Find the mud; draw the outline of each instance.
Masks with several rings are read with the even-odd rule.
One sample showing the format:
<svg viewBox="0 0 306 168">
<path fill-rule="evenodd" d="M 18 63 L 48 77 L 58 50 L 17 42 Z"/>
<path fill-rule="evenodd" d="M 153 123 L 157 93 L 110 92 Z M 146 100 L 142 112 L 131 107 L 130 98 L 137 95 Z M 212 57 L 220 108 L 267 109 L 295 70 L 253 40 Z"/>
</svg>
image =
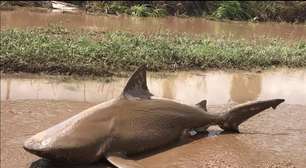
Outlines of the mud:
<svg viewBox="0 0 306 168">
<path fill-rule="evenodd" d="M 289 41 L 297 41 L 306 39 L 306 30 L 305 25 L 301 24 L 277 23 L 270 22 L 260 23 L 238 22 L 221 22 L 208 20 L 201 18 L 195 18 L 191 17 L 187 18 L 170 17 L 160 18 L 146 18 L 122 16 L 99 16 L 89 15 L 79 11 L 69 12 L 56 9 L 52 11 L 44 10 L 37 10 L 30 8 L 19 8 L 9 11 L 0 10 L 1 20 L 1 29 L 16 28 L 45 27 L 51 25 L 61 25 L 69 29 L 80 29 L 100 31 L 121 31 L 150 34 L 151 33 L 165 32 L 180 33 L 186 33 L 192 35 L 205 35 L 218 38 L 224 37 L 238 39 L 257 40 L 263 37 L 274 38 L 280 38 Z"/>
</svg>

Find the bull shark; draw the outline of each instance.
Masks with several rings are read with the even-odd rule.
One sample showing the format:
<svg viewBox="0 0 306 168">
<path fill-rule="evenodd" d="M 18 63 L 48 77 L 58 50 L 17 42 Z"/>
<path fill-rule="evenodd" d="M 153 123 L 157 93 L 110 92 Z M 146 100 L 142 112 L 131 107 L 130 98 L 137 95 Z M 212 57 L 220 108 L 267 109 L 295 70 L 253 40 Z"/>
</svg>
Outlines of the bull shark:
<svg viewBox="0 0 306 168">
<path fill-rule="evenodd" d="M 213 114 L 206 111 L 206 99 L 193 106 L 187 105 L 171 100 L 154 98 L 148 89 L 146 79 L 146 66 L 142 65 L 136 70 L 129 79 L 120 96 L 109 101 L 94 106 L 62 122 L 27 139 L 24 143 L 23 148 L 27 151 L 38 156 L 51 160 L 75 164 L 89 164 L 105 158 L 111 163 L 117 167 L 122 168 L 138 168 L 143 167 L 130 157 L 131 155 L 138 154 L 172 144 L 178 141 L 185 136 L 191 136 L 190 131 L 204 130 L 212 125 L 217 125 L 225 131 L 239 133 L 238 126 L 243 122 L 262 111 L 271 107 L 274 109 L 285 99 L 273 99 L 242 104 L 224 112 Z"/>
</svg>

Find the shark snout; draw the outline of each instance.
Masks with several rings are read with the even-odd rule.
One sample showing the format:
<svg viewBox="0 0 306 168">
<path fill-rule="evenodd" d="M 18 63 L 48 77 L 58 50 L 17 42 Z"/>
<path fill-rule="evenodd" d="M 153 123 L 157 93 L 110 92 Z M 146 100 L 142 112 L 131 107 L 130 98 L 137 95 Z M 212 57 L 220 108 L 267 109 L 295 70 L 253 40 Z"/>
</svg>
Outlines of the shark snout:
<svg viewBox="0 0 306 168">
<path fill-rule="evenodd" d="M 46 154 L 49 153 L 48 150 L 48 145 L 46 141 L 47 140 L 42 140 L 38 139 L 34 136 L 30 138 L 25 141 L 23 145 L 23 148 L 27 151 L 31 153 L 41 157 L 45 157 Z"/>
<path fill-rule="evenodd" d="M 99 159 L 101 157 L 96 155 L 96 153 L 87 155 L 86 156 L 87 149 L 82 150 L 83 148 L 80 150 L 77 148 L 57 148 L 57 147 L 52 138 L 40 139 L 40 137 L 36 135 L 26 140 L 23 145 L 23 148 L 28 152 L 38 156 L 52 161 L 56 161 L 56 163 L 66 163 L 77 164 L 85 162 L 93 162 Z M 79 162 L 80 159 L 84 159 L 80 161 Z M 92 150 L 95 151 L 95 148 Z"/>
<path fill-rule="evenodd" d="M 40 142 L 34 139 L 34 138 L 30 138 L 26 140 L 23 145 L 23 148 L 27 151 L 34 154 L 38 154 L 37 155 L 43 151 L 40 146 Z"/>
</svg>

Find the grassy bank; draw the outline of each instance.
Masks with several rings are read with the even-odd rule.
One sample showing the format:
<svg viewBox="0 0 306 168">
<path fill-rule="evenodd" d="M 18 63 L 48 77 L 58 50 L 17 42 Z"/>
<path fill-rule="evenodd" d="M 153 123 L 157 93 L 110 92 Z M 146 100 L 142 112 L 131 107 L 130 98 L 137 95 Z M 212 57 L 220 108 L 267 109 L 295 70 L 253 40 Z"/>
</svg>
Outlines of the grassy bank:
<svg viewBox="0 0 306 168">
<path fill-rule="evenodd" d="M 70 32 L 58 27 L 48 29 L 18 30 L 8 30 L 0 32 L 1 37 L 0 42 L 1 46 L 0 53 L 1 63 L 0 61 L 1 71 L 8 72 L 28 72 L 37 73 L 42 72 L 52 74 L 72 74 L 85 75 L 106 76 L 115 74 L 121 71 L 134 70 L 136 66 L 143 64 L 147 64 L 150 70 L 200 69 L 218 68 L 219 69 L 236 69 L 265 68 L 273 66 L 306 67 L 306 42 L 298 42 L 289 44 L 280 40 L 271 39 L 266 41 L 264 44 L 239 40 L 219 39 L 211 39 L 204 37 L 193 38 L 182 35 L 178 36 L 171 34 L 159 34 L 151 35 L 133 34 L 118 32 L 101 33 L 95 32 Z"/>
</svg>

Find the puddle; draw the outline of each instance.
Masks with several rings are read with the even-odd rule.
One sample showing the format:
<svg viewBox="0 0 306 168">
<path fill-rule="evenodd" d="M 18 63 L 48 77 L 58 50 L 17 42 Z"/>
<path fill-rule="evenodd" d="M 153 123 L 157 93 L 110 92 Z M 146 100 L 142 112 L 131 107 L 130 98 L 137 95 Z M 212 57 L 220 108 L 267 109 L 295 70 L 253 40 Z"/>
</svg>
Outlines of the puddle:
<svg viewBox="0 0 306 168">
<path fill-rule="evenodd" d="M 286 99 L 286 103 L 291 104 L 306 105 L 306 69 L 278 69 L 276 70 L 271 70 L 260 73 L 242 72 L 244 71 L 234 72 L 212 71 L 205 72 L 199 71 L 191 71 L 159 74 L 153 73 L 148 73 L 148 86 L 151 92 L 157 97 L 162 97 L 171 99 L 175 99 L 181 102 L 189 104 L 194 104 L 204 99 L 208 99 L 208 104 L 213 105 L 220 105 L 236 103 L 243 103 L 247 101 L 251 101 L 261 99 L 282 98 Z M 62 80 L 59 78 L 49 78 L 42 76 L 29 76 L 19 77 L 7 75 L 3 75 L 1 79 L 1 100 L 21 100 L 28 99 L 37 100 L 41 99 L 54 100 L 62 100 L 97 103 L 106 101 L 119 95 L 128 78 L 115 78 L 109 82 L 94 80 Z"/>
</svg>

